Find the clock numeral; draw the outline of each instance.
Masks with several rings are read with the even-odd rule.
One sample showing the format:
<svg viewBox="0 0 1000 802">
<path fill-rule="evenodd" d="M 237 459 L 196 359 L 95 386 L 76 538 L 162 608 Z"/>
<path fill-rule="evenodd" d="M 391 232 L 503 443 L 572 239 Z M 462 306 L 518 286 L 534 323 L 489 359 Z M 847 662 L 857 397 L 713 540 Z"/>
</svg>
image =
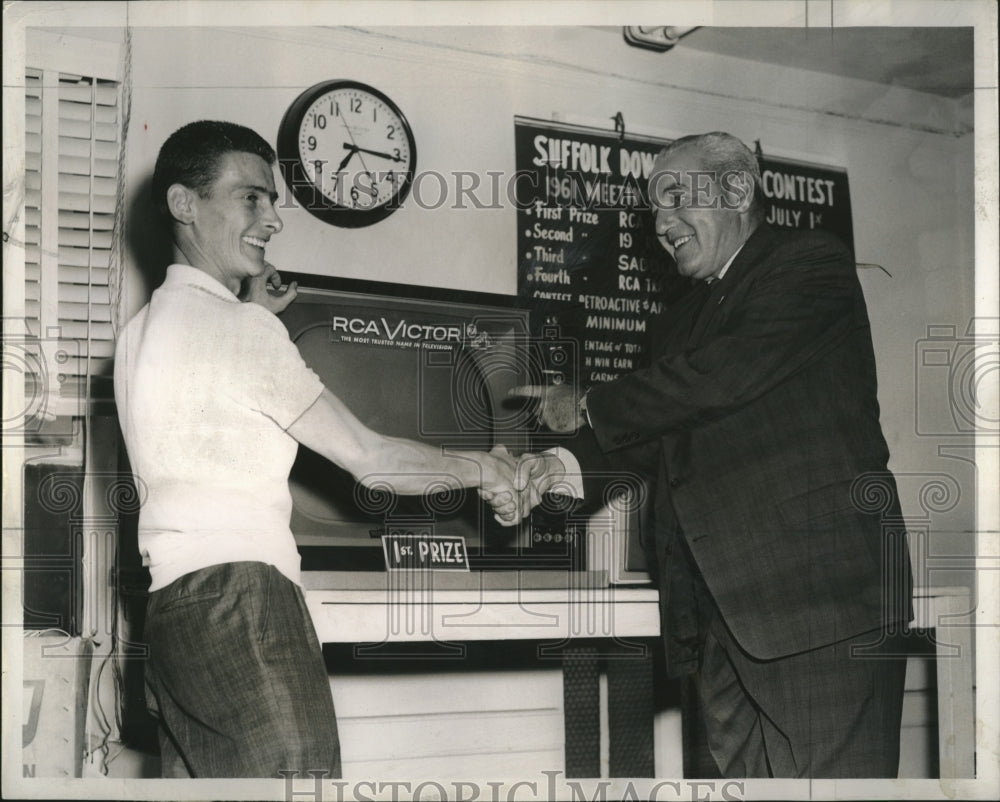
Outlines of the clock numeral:
<svg viewBox="0 0 1000 802">
<path fill-rule="evenodd" d="M 334 172 L 330 174 L 331 183 L 328 189 L 323 190 L 324 194 L 338 205 L 344 206 L 344 182 L 341 180 L 345 177 L 343 172 Z"/>
<path fill-rule="evenodd" d="M 351 98 L 351 113 L 360 113 L 362 108 L 362 102 L 360 98 Z"/>
<path fill-rule="evenodd" d="M 395 140 L 395 128 L 391 125 L 387 125 L 387 133 L 386 138 L 390 140 Z"/>
<path fill-rule="evenodd" d="M 322 114 L 315 114 L 313 121 L 314 127 L 321 129 L 325 129 L 327 122 L 326 116 Z"/>
<path fill-rule="evenodd" d="M 335 101 L 331 101 L 330 108 L 330 114 L 334 116 L 340 116 L 340 110 L 339 103 Z"/>
<path fill-rule="evenodd" d="M 349 192 L 353 207 L 365 209 L 372 208 L 377 201 L 379 196 L 379 192 L 377 187 L 378 181 L 378 177 L 374 174 L 370 172 L 356 174 Z M 363 180 L 367 178 L 367 183 Z"/>
<path fill-rule="evenodd" d="M 377 122 L 377 107 L 373 106 L 373 122 Z"/>
<path fill-rule="evenodd" d="M 400 160 L 401 158 L 400 148 L 394 148 L 393 151 L 396 160 Z"/>
<path fill-rule="evenodd" d="M 317 146 L 317 141 L 315 136 L 309 136 L 307 140 L 307 146 L 310 151 L 315 150 Z"/>
</svg>

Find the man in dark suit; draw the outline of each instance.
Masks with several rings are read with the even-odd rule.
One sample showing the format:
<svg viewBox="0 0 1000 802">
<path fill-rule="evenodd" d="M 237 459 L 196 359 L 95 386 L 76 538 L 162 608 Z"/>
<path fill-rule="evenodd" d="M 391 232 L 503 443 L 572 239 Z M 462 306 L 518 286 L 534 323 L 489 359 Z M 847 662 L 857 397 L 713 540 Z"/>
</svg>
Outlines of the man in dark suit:
<svg viewBox="0 0 1000 802">
<path fill-rule="evenodd" d="M 586 499 L 600 499 L 601 487 L 587 480 L 588 473 L 606 473 L 609 466 L 646 475 L 654 482 L 655 537 L 645 544 L 660 593 L 664 637 L 671 674 L 693 671 L 711 750 L 724 776 L 896 777 L 905 664 L 897 635 L 911 616 L 911 579 L 908 553 L 876 397 L 875 363 L 867 311 L 852 255 L 826 232 L 778 232 L 765 223 L 759 168 L 751 151 L 729 134 L 713 133 L 676 140 L 658 158 L 649 187 L 657 237 L 696 287 L 676 304 L 653 344 L 652 365 L 577 397 L 569 387 L 522 389 L 541 400 L 540 417 L 553 431 L 577 432 L 566 453 L 548 454 L 534 466 L 529 505 L 580 462 Z"/>
</svg>

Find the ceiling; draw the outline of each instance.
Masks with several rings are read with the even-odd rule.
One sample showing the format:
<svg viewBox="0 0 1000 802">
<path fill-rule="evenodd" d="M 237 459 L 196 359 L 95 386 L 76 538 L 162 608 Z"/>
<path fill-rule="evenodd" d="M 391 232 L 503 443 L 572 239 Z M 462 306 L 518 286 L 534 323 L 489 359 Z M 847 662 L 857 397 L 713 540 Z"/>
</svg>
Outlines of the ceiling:
<svg viewBox="0 0 1000 802">
<path fill-rule="evenodd" d="M 739 27 L 699 27 L 684 35 L 676 47 L 730 56 L 792 68 L 808 70 L 906 88 L 958 100 L 972 93 L 973 87 L 973 27 L 845 27 L 841 28 Z M 122 28 L 105 30 L 90 28 L 87 35 L 121 41 Z M 607 28 L 620 37 L 621 28 Z"/>
<path fill-rule="evenodd" d="M 676 46 L 798 69 L 808 70 L 906 88 L 957 100 L 971 94 L 973 87 L 973 27 L 929 28 L 897 27 L 813 28 L 768 28 L 702 27 L 687 34 Z"/>
</svg>

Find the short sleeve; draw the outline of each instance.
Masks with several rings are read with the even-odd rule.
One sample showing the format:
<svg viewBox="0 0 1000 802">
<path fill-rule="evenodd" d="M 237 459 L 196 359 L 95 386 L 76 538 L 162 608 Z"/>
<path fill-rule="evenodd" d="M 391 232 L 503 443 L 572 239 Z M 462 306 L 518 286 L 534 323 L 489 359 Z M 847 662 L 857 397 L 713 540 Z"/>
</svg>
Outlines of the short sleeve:
<svg viewBox="0 0 1000 802">
<path fill-rule="evenodd" d="M 275 421 L 282 429 L 286 429 L 314 403 L 324 389 L 323 382 L 305 362 L 278 318 L 263 308 L 253 303 L 242 304 L 246 319 L 245 348 L 240 361 L 243 366 L 245 380 L 240 382 L 244 394 L 243 402 Z"/>
</svg>

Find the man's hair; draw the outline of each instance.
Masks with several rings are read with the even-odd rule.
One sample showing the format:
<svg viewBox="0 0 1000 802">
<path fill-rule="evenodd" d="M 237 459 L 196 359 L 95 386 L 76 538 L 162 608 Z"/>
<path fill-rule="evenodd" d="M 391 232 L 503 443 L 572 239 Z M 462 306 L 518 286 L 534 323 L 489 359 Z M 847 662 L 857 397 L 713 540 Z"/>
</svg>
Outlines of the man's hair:
<svg viewBox="0 0 1000 802">
<path fill-rule="evenodd" d="M 748 176 L 753 182 L 753 193 L 752 202 L 749 210 L 752 217 L 760 219 L 764 217 L 766 201 L 763 191 L 760 168 L 756 157 L 742 141 L 728 133 L 716 131 L 702 134 L 685 136 L 673 141 L 663 149 L 662 155 L 667 156 L 681 149 L 691 148 L 697 151 L 701 158 L 702 166 L 705 170 L 714 172 L 718 181 L 726 174 L 739 173 Z"/>
<path fill-rule="evenodd" d="M 167 191 L 172 184 L 180 184 L 194 190 L 202 197 L 206 197 L 212 184 L 219 176 L 221 158 L 231 152 L 243 152 L 261 156 L 270 166 L 276 162 L 276 155 L 272 147 L 257 133 L 244 126 L 228 122 L 203 120 L 187 124 L 173 133 L 161 147 L 154 170 L 152 185 L 153 198 L 161 213 L 169 216 L 166 198 Z"/>
</svg>

